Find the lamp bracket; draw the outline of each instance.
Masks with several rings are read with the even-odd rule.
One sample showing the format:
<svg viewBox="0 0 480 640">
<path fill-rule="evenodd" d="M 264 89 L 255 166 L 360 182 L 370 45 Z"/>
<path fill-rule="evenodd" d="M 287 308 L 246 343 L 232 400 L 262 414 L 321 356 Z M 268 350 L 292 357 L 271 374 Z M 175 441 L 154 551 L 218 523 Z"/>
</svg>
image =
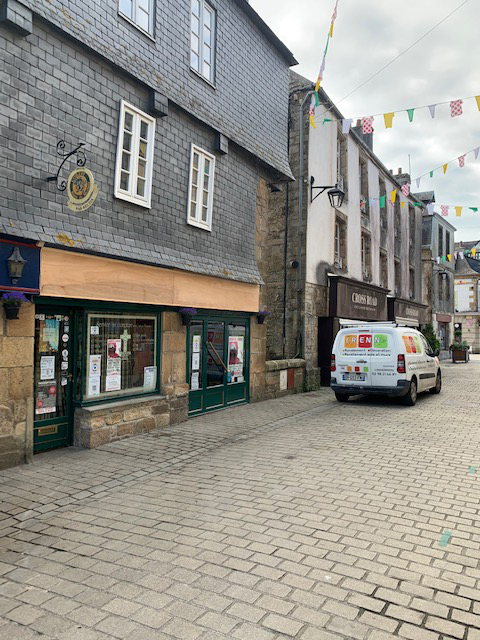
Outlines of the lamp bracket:
<svg viewBox="0 0 480 640">
<path fill-rule="evenodd" d="M 59 157 L 63 159 L 55 176 L 50 176 L 46 178 L 46 182 L 56 182 L 57 189 L 60 191 L 65 191 L 67 187 L 67 182 L 60 179 L 60 174 L 64 165 L 71 156 L 77 154 L 77 158 L 76 162 L 77 166 L 82 167 L 86 165 L 86 158 L 85 153 L 81 149 L 86 143 L 79 143 L 76 147 L 69 151 L 65 151 L 66 143 L 63 139 L 56 144 L 56 152 Z"/>
<path fill-rule="evenodd" d="M 310 182 L 310 202 L 312 203 L 319 195 L 323 194 L 326 190 L 330 189 L 337 188 L 337 184 L 329 186 L 314 186 L 315 178 L 311 175 Z M 315 190 L 319 191 L 318 192 L 314 197 L 313 195 L 314 190 Z"/>
</svg>

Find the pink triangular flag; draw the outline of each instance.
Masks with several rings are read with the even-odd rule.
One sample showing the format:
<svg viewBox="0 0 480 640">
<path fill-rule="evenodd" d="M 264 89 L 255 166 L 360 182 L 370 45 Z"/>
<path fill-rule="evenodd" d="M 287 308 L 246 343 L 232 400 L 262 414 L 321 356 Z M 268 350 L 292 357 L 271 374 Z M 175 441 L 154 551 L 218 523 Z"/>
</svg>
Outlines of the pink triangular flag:
<svg viewBox="0 0 480 640">
<path fill-rule="evenodd" d="M 448 216 L 449 209 L 449 205 L 441 205 L 441 215 L 445 217 Z"/>
<path fill-rule="evenodd" d="M 372 124 L 374 119 L 373 115 L 368 117 L 364 117 L 362 120 L 362 133 L 364 134 L 368 134 L 373 133 L 373 128 Z"/>
<path fill-rule="evenodd" d="M 432 119 L 435 118 L 435 114 L 436 106 L 437 106 L 435 103 L 434 105 L 430 105 L 429 108 Z"/>
<path fill-rule="evenodd" d="M 458 158 L 459 164 L 459 165 L 462 169 L 465 165 L 465 155 L 463 155 Z"/>
<path fill-rule="evenodd" d="M 404 196 L 408 196 L 410 193 L 410 183 L 405 183 L 402 187 L 401 189 Z"/>
</svg>

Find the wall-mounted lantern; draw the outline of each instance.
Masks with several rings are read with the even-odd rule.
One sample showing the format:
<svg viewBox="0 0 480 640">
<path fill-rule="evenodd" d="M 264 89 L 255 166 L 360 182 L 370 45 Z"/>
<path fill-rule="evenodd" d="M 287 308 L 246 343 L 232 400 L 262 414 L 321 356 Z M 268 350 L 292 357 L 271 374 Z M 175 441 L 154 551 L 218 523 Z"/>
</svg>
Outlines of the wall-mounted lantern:
<svg viewBox="0 0 480 640">
<path fill-rule="evenodd" d="M 7 259 L 8 271 L 9 276 L 13 285 L 16 285 L 19 280 L 21 279 L 25 265 L 27 261 L 23 257 L 18 246 L 16 246 L 13 251 L 9 258 Z"/>
<path fill-rule="evenodd" d="M 342 206 L 345 194 L 343 190 L 339 188 L 337 184 L 333 186 L 314 186 L 315 178 L 311 175 L 310 182 L 310 199 L 311 203 L 320 195 L 328 189 L 328 195 L 330 203 L 333 208 L 339 208 Z M 318 193 L 313 197 L 313 190 L 318 190 Z"/>
</svg>

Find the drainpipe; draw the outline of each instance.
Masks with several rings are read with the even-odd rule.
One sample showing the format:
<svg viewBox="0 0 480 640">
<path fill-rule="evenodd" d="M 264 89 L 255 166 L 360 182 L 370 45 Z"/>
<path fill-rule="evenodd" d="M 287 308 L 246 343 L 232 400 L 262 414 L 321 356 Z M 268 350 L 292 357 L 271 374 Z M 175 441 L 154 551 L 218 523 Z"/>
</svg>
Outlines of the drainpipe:
<svg viewBox="0 0 480 640">
<path fill-rule="evenodd" d="M 307 102 L 316 91 L 310 89 L 304 97 L 300 107 L 299 122 L 300 122 L 299 141 L 299 164 L 300 162 L 298 181 L 298 219 L 297 242 L 297 258 L 298 262 L 297 285 L 297 356 L 304 358 L 305 345 L 305 330 L 304 315 L 302 319 L 301 299 L 301 295 L 303 283 L 302 274 L 303 273 L 302 264 L 303 222 L 303 204 L 304 170 L 304 107 Z"/>
</svg>

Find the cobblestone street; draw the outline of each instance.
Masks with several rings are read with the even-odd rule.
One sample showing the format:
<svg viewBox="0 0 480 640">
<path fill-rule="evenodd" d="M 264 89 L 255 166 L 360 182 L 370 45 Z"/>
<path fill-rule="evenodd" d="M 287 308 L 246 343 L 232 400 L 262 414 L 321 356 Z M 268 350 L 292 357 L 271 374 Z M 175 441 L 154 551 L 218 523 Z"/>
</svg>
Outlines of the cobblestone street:
<svg viewBox="0 0 480 640">
<path fill-rule="evenodd" d="M 340 405 L 328 389 L 253 405 L 247 405 L 194 419 L 185 424 L 90 450 L 67 449 L 36 456 L 33 464 L 0 473 L 1 524 L 0 555 L 0 640 L 55 638 L 63 640 L 171 640 L 272 639 L 331 640 L 346 638 L 381 640 L 396 637 L 418 640 L 459 639 L 480 640 L 480 534 L 478 524 L 480 457 L 480 359 L 473 359 L 468 365 L 443 364 L 444 388 L 440 396 L 423 395 L 413 409 L 389 401 L 357 399 Z"/>
</svg>

